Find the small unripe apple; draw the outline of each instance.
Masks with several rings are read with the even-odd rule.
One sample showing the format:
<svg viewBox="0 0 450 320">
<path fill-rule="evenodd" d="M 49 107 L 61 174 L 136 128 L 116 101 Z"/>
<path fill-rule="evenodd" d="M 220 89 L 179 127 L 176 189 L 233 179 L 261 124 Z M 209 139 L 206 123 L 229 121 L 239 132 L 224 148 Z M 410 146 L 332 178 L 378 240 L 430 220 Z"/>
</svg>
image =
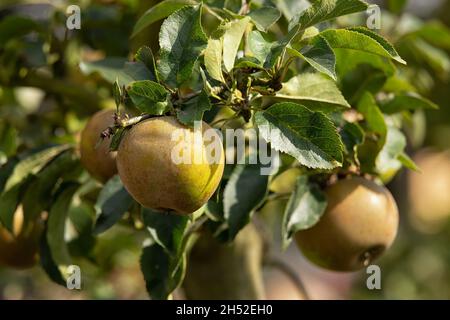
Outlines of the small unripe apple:
<svg viewBox="0 0 450 320">
<path fill-rule="evenodd" d="M 319 266 L 336 271 L 352 271 L 360 269 L 369 264 L 391 246 L 396 236 L 398 227 L 399 217 L 397 205 L 391 194 L 386 188 L 366 179 L 359 177 L 355 177 L 347 179 L 340 180 L 330 186 L 325 190 L 328 203 L 326 211 L 316 225 L 309 229 L 297 232 L 296 241 L 303 254 L 311 261 Z"/>
<path fill-rule="evenodd" d="M 222 142 L 218 134 L 207 124 L 203 122 L 201 130 L 195 130 L 180 124 L 175 117 L 164 116 L 149 119 L 135 125 L 126 133 L 119 146 L 117 158 L 118 172 L 125 187 L 135 200 L 145 207 L 160 210 L 173 210 L 181 214 L 189 214 L 197 210 L 207 202 L 216 190 L 221 180 L 224 168 L 224 154 Z M 204 137 L 205 130 L 209 130 L 209 138 Z"/>
<path fill-rule="evenodd" d="M 25 228 L 23 221 L 24 217 L 22 207 L 18 207 L 14 215 L 13 226 L 13 234 L 12 234 L 2 226 L 0 226 L 0 264 L 11 268 L 22 269 L 29 268 L 35 265 L 38 261 L 39 239 L 42 232 L 43 228 L 39 221 L 32 222 Z"/>
<path fill-rule="evenodd" d="M 117 173 L 116 160 L 116 152 L 110 152 L 110 138 L 101 139 L 101 133 L 110 126 L 114 125 L 114 110 L 106 109 L 94 114 L 86 125 L 81 134 L 80 145 L 80 159 L 82 164 L 93 177 L 102 182 L 106 181 Z"/>
</svg>

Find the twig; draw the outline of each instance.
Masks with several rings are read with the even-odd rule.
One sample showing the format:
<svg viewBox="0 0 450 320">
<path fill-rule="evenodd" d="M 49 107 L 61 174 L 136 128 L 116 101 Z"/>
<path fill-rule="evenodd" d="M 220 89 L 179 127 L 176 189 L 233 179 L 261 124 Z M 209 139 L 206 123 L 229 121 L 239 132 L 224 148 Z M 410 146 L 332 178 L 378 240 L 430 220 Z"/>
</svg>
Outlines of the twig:
<svg viewBox="0 0 450 320">
<path fill-rule="evenodd" d="M 185 233 L 185 237 L 189 237 L 192 234 L 199 230 L 200 227 L 208 220 L 208 216 L 204 214 L 193 223 L 189 226 Z"/>
<path fill-rule="evenodd" d="M 286 75 L 290 65 L 296 58 L 297 57 L 289 57 L 279 76 L 280 81 L 282 82 L 284 79 Z"/>
<path fill-rule="evenodd" d="M 202 91 L 196 91 L 198 92 L 193 92 L 185 95 L 183 96 L 178 96 L 180 97 L 176 100 L 171 102 L 175 105 L 177 105 L 189 100 L 201 94 Z"/>
<path fill-rule="evenodd" d="M 118 120 L 120 124 L 120 127 L 124 127 L 123 128 L 127 127 L 132 126 L 144 120 L 145 120 L 155 116 L 153 115 L 148 114 L 145 114 L 138 116 L 124 120 Z"/>
<path fill-rule="evenodd" d="M 102 141 L 107 138 L 109 138 L 114 135 L 117 131 L 118 130 L 126 128 L 134 125 L 142 121 L 156 116 L 148 114 L 145 114 L 131 118 L 128 118 L 122 119 L 115 114 L 114 121 L 114 125 L 108 127 L 100 133 L 100 138 L 102 139 L 98 141 L 96 147 L 97 148 L 101 142 Z"/>
<path fill-rule="evenodd" d="M 202 90 L 196 92 L 194 92 L 187 94 L 181 98 L 184 100 L 189 100 L 197 96 L 202 93 Z"/>
</svg>

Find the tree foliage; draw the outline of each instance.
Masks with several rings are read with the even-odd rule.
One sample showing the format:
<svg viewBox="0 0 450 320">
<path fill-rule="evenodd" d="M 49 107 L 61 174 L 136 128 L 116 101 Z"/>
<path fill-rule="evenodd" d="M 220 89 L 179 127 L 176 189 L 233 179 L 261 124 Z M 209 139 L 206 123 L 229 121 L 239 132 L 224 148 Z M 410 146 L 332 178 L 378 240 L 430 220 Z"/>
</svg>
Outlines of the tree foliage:
<svg viewBox="0 0 450 320">
<path fill-rule="evenodd" d="M 444 73 L 450 69 L 449 57 L 441 52 L 449 47 L 450 32 L 442 25 L 419 23 L 388 41 L 382 34 L 362 26 L 337 27 L 336 18 L 358 12 L 360 24 L 364 25 L 366 2 L 358 0 L 321 0 L 301 9 L 295 1 L 256 1 L 233 7 L 228 1 L 163 0 L 148 10 L 132 25 L 126 24 L 127 15 L 120 17 L 125 28 L 116 34 L 119 39 L 105 38 L 97 43 L 95 34 L 106 34 L 99 26 L 89 32 L 71 33 L 74 43 L 91 45 L 106 52 L 107 56 L 99 60 L 87 59 L 66 67 L 75 70 L 82 81 L 69 79 L 61 70 L 65 64 L 66 42 L 58 38 L 49 25 L 21 15 L 12 15 L 0 21 L 0 60 L 6 67 L 0 69 L 0 84 L 6 88 L 35 87 L 45 90 L 47 103 L 57 108 L 57 116 L 64 119 L 65 135 L 57 137 L 47 126 L 35 140 L 17 133 L 33 130 L 23 123 L 15 124 L 1 109 L 0 134 L 0 222 L 11 231 L 13 215 L 19 204 L 23 204 L 26 220 L 31 221 L 44 211 L 49 213 L 41 248 L 42 266 L 51 279 L 61 283 L 61 268 L 71 263 L 77 245 L 68 245 L 65 235 L 66 221 L 74 220 L 68 212 L 81 201 L 97 215 L 88 219 L 90 233 L 78 232 L 75 237 L 85 244 L 116 224 L 141 225 L 140 232 L 147 238 L 142 250 L 141 266 L 150 296 L 156 299 L 167 299 L 182 282 L 186 266 L 186 255 L 192 235 L 201 227 L 209 229 L 221 241 L 230 242 L 260 208 L 282 194 L 270 191 L 269 185 L 276 176 L 293 167 L 302 171 L 289 198 L 280 227 L 284 246 L 288 245 L 295 232 L 313 226 L 326 209 L 326 200 L 321 190 L 331 178 L 340 175 L 367 175 L 386 183 L 404 166 L 415 171 L 416 166 L 406 153 L 406 139 L 402 129 L 406 120 L 419 110 L 438 108 L 425 97 L 426 89 L 413 75 L 422 72 Z M 110 130 L 113 137 L 111 149 L 115 151 L 125 131 L 146 118 L 171 114 L 188 127 L 202 119 L 218 127 L 233 120 L 243 126 L 256 128 L 273 149 L 283 153 L 280 167 L 269 176 L 261 176 L 259 164 L 229 165 L 220 187 L 209 203 L 188 218 L 169 212 L 163 213 L 140 207 L 125 190 L 117 175 L 102 186 L 97 185 L 80 166 L 72 133 L 82 125 L 75 118 L 100 109 L 101 94 L 91 89 L 92 82 L 105 89 L 122 116 Z M 137 36 L 163 19 L 159 34 L 159 52 L 154 52 L 146 45 L 132 53 L 128 47 L 114 44 Z M 212 122 L 216 115 L 225 109 L 229 111 L 226 121 Z M 46 53 L 42 48 L 49 37 L 55 40 L 56 46 Z M 94 259 L 92 243 L 83 258 Z M 422 71 L 418 60 L 427 63 L 427 69 Z M 126 109 L 136 116 L 122 117 Z M 47 68 L 52 77 L 38 69 Z M 87 196 L 93 190 L 94 200 Z M 48 65 L 50 57 L 57 59 Z"/>
</svg>

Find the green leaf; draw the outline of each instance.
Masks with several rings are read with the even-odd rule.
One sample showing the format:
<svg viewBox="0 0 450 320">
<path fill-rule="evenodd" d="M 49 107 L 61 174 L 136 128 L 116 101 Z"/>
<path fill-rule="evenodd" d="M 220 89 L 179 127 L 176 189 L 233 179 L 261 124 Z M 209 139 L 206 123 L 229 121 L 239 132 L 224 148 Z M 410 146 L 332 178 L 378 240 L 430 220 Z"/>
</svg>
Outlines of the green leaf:
<svg viewBox="0 0 450 320">
<path fill-rule="evenodd" d="M 239 12 L 241 8 L 242 4 L 242 0 L 224 0 L 223 5 L 220 3 L 219 5 L 224 7 L 229 15 L 233 17 L 237 16 L 236 12 Z"/>
<path fill-rule="evenodd" d="M 431 45 L 419 38 L 410 42 L 413 53 L 419 64 L 427 64 L 436 71 L 440 73 L 445 77 L 450 71 L 450 59 L 446 51 L 435 47 Z"/>
<path fill-rule="evenodd" d="M 29 179 L 25 180 L 22 184 L 14 187 L 7 192 L 3 192 L 6 183 L 8 179 L 14 170 L 15 167 L 19 161 L 18 157 L 11 157 L 6 164 L 0 166 L 0 223 L 5 226 L 7 226 L 8 231 L 12 231 L 13 218 L 19 201 L 19 197 L 21 190 L 23 190 L 29 181 Z"/>
<path fill-rule="evenodd" d="M 317 184 L 309 182 L 307 176 L 300 175 L 297 179 L 296 185 L 294 190 L 290 197 L 283 216 L 282 228 L 283 248 L 286 249 L 290 242 L 293 235 L 298 231 L 308 229 L 317 223 L 325 211 L 327 204 L 326 197 Z"/>
<path fill-rule="evenodd" d="M 209 75 L 214 79 L 223 83 L 225 83 L 225 79 L 224 79 L 222 71 L 222 67 L 223 39 L 222 37 L 214 38 L 216 37 L 212 37 L 208 39 L 208 44 L 205 51 L 204 56 L 204 61 L 206 69 Z"/>
<path fill-rule="evenodd" d="M 153 115 L 162 115 L 167 111 L 168 107 L 168 93 L 166 89 L 161 85 L 155 82 L 148 80 L 142 80 L 133 82 L 128 86 L 127 91 L 133 103 L 141 112 L 146 113 Z"/>
<path fill-rule="evenodd" d="M 155 61 L 155 58 L 152 51 L 150 47 L 146 46 L 144 46 L 139 49 L 135 55 L 135 60 L 142 62 L 151 73 L 154 76 L 148 80 L 151 80 L 157 82 L 159 82 L 159 78 L 158 76 L 157 69 Z"/>
<path fill-rule="evenodd" d="M 398 75 L 394 75 L 387 79 L 387 80 L 383 88 L 383 91 L 393 93 L 394 93 L 417 92 L 417 88 L 405 78 Z"/>
<path fill-rule="evenodd" d="M 318 23 L 336 18 L 340 16 L 346 15 L 363 11 L 365 11 L 368 7 L 367 3 L 359 0 L 324 0 L 320 1 L 313 1 L 311 6 L 305 10 L 300 12 L 293 16 L 289 23 L 289 31 L 298 26 L 302 29 L 305 29 Z"/>
<path fill-rule="evenodd" d="M 369 93 L 365 93 L 361 99 L 357 107 L 358 111 L 363 115 L 368 131 L 375 133 L 383 140 L 383 137 L 385 137 L 387 132 L 387 127 L 385 122 L 384 117 L 377 104 L 373 96 Z"/>
<path fill-rule="evenodd" d="M 407 64 L 398 54 L 392 46 L 385 39 L 369 30 L 364 28 L 351 28 L 349 29 L 331 29 L 323 31 L 319 35 L 325 38 L 333 49 L 339 49 L 356 50 L 365 52 L 392 59 L 400 63 Z"/>
<path fill-rule="evenodd" d="M 9 158 L 7 162 L 5 164 L 1 165 L 0 166 L 0 194 L 4 192 L 3 191 L 7 181 L 12 173 L 15 167 L 20 160 L 17 156 L 16 156 Z"/>
<path fill-rule="evenodd" d="M 286 18 L 288 20 L 290 20 L 296 13 L 300 13 L 306 9 L 310 6 L 310 4 L 308 0 L 276 0 L 278 1 L 274 1 L 274 3 L 277 7 L 283 14 Z"/>
<path fill-rule="evenodd" d="M 275 66 L 279 66 L 280 62 L 281 62 L 284 55 L 288 46 L 290 46 L 291 42 L 296 38 L 301 28 L 297 27 L 289 31 L 284 37 L 277 41 L 272 44 L 270 52 L 265 60 L 264 65 L 265 68 L 272 68 Z"/>
<path fill-rule="evenodd" d="M 22 200 L 24 215 L 24 222 L 33 221 L 44 211 L 48 210 L 52 200 L 50 196 L 61 177 L 65 172 L 72 171 L 79 165 L 79 160 L 71 149 L 64 151 L 53 159 L 41 170 L 27 187 Z"/>
<path fill-rule="evenodd" d="M 320 112 L 314 112 L 301 105 L 293 103 L 286 102 L 284 103 L 277 103 L 266 110 L 255 114 L 255 121 L 261 135 L 266 141 L 271 143 L 272 148 L 288 154 L 294 157 L 303 165 L 310 168 L 332 169 L 342 165 L 343 157 L 343 146 L 335 127 L 329 118 L 324 114 Z"/>
<path fill-rule="evenodd" d="M 91 62 L 86 62 L 82 61 L 79 66 L 82 72 L 87 75 L 94 73 L 99 73 L 102 78 L 112 84 L 117 80 L 120 86 L 126 86 L 133 81 L 144 80 L 156 80 L 156 76 L 140 61 L 133 62 L 129 62 L 124 58 L 114 58 L 113 57 Z"/>
<path fill-rule="evenodd" d="M 95 206 L 95 210 L 97 216 L 94 229 L 94 234 L 99 234 L 107 230 L 120 220 L 125 213 L 129 210 L 134 201 L 124 187 L 118 175 L 115 175 L 104 185 L 97 199 Z"/>
<path fill-rule="evenodd" d="M 41 151 L 35 153 L 21 160 L 15 167 L 13 172 L 6 182 L 5 186 L 4 191 L 8 191 L 8 190 L 22 181 L 29 175 L 38 173 L 45 165 L 55 157 L 60 154 L 71 147 L 67 145 L 61 145 L 47 148 Z"/>
<path fill-rule="evenodd" d="M 218 192 L 216 196 L 214 196 L 208 201 L 205 209 L 205 213 L 211 221 L 220 223 L 220 226 L 223 226 L 222 222 L 224 221 L 224 215 L 223 196 L 223 192 Z M 222 188 L 222 186 L 219 187 Z"/>
<path fill-rule="evenodd" d="M 145 66 L 143 62 L 139 61 L 132 62 L 126 61 L 124 64 L 122 69 L 119 74 L 119 84 L 123 86 L 127 86 L 130 82 L 134 81 L 145 80 L 157 81 L 158 79 L 157 73 L 152 70 L 150 70 Z"/>
<path fill-rule="evenodd" d="M 203 90 L 200 94 L 194 97 L 183 103 L 182 109 L 177 110 L 177 117 L 180 122 L 188 126 L 194 127 L 194 121 L 200 121 L 203 119 L 203 115 L 205 111 L 211 110 L 211 104 L 209 100 L 208 94 Z"/>
<path fill-rule="evenodd" d="M 233 21 L 226 26 L 226 30 L 223 37 L 223 60 L 225 68 L 229 73 L 233 69 L 237 53 L 245 31 L 250 21 L 250 17 L 246 17 L 239 20 Z"/>
<path fill-rule="evenodd" d="M 397 157 L 397 161 L 398 159 L 402 165 L 411 170 L 418 172 L 420 172 L 420 168 L 417 165 L 405 152 L 401 152 Z"/>
<path fill-rule="evenodd" d="M 257 28 L 257 29 L 263 32 L 267 32 L 270 27 L 278 21 L 281 16 L 281 12 L 277 8 L 265 6 L 251 11 L 249 12 L 248 17 L 249 15 Z"/>
<path fill-rule="evenodd" d="M 0 153 L 2 153 L 7 157 L 9 157 L 16 153 L 17 147 L 17 130 L 10 124 L 3 121 L 0 121 Z M 0 164 L 2 164 L 1 159 L 0 160 Z"/>
<path fill-rule="evenodd" d="M 240 164 L 236 165 L 224 190 L 223 200 L 224 210 L 224 216 L 228 229 L 228 240 L 232 240 L 237 234 L 250 220 L 250 218 L 254 211 L 263 201 L 267 193 L 268 187 L 268 175 L 262 175 L 260 170 L 264 167 L 260 164 Z"/>
<path fill-rule="evenodd" d="M 341 89 L 344 96 L 348 99 L 349 103 L 353 105 L 358 103 L 364 93 L 368 92 L 375 95 L 382 89 L 387 80 L 386 75 L 382 71 L 374 69 L 370 66 L 364 65 L 359 65 L 356 69 L 351 72 L 344 77 L 341 82 Z"/>
<path fill-rule="evenodd" d="M 16 15 L 8 15 L 0 21 L 0 42 L 2 46 L 6 44 L 6 42 L 12 39 L 17 39 L 26 35 L 31 32 L 40 30 L 40 26 L 34 21 L 28 18 L 22 16 Z"/>
<path fill-rule="evenodd" d="M 329 78 L 319 73 L 302 73 L 292 78 L 287 82 L 283 84 L 283 88 L 276 94 L 275 98 L 278 99 L 300 101 L 306 106 L 315 110 L 327 110 L 325 111 L 341 108 L 350 108 L 349 104 L 342 95 L 337 87 L 335 82 Z"/>
<path fill-rule="evenodd" d="M 1 225 L 11 232 L 13 231 L 13 222 L 14 214 L 16 210 L 20 200 L 20 196 L 25 188 L 29 183 L 31 181 L 31 177 L 27 177 L 27 179 L 25 179 L 7 191 L 2 193 L 0 197 L 0 219 Z"/>
<path fill-rule="evenodd" d="M 356 147 L 362 143 L 363 143 L 365 134 L 364 131 L 359 124 L 355 123 L 346 122 L 342 129 L 340 133 L 341 134 L 341 138 L 344 144 L 347 153 L 350 154 L 354 153 L 356 151 Z"/>
<path fill-rule="evenodd" d="M 118 82 L 117 78 L 113 85 L 113 95 L 115 102 L 116 108 L 116 112 L 120 111 L 119 110 L 120 105 L 122 101 L 122 95 L 123 95 L 121 87 Z"/>
<path fill-rule="evenodd" d="M 387 40 L 377 33 L 374 32 L 367 28 L 363 27 L 353 27 L 348 29 L 349 30 L 358 32 L 367 36 L 374 40 L 382 46 L 386 52 L 388 52 L 390 56 L 391 57 L 398 62 L 406 65 L 406 61 L 405 61 L 401 58 L 396 50 L 392 44 L 387 41 Z"/>
<path fill-rule="evenodd" d="M 432 45 L 443 49 L 450 50 L 450 29 L 440 21 L 432 21 L 427 23 L 420 27 L 421 28 L 412 34 L 417 35 L 428 43 Z"/>
<path fill-rule="evenodd" d="M 180 284 L 184 277 L 185 267 L 185 257 L 181 257 L 184 259 L 180 263 L 169 256 L 163 247 L 162 247 L 156 243 L 152 243 L 144 246 L 141 258 L 140 263 L 146 284 L 147 291 L 152 299 L 157 300 L 168 299 L 170 295 Z"/>
<path fill-rule="evenodd" d="M 388 114 L 392 114 L 400 112 L 407 110 L 432 109 L 439 109 L 439 107 L 435 104 L 429 100 L 415 93 L 407 93 L 403 94 L 397 94 L 392 98 L 382 102 L 380 106 L 382 112 Z"/>
<path fill-rule="evenodd" d="M 132 37 L 133 37 L 143 30 L 145 28 L 157 21 L 163 19 L 167 17 L 176 11 L 182 8 L 187 5 L 193 5 L 197 4 L 197 1 L 191 0 L 164 0 L 148 9 L 139 19 L 135 25 L 133 30 Z"/>
<path fill-rule="evenodd" d="M 408 160 L 409 159 L 404 152 L 404 150 L 407 144 L 406 138 L 402 132 L 398 129 L 392 126 L 389 126 L 387 132 L 386 141 L 383 147 L 376 160 L 376 165 L 377 171 L 381 176 L 384 181 L 389 181 L 391 177 L 393 177 L 402 166 L 402 163 L 399 158 L 409 165 L 414 166 L 414 162 L 409 163 Z"/>
<path fill-rule="evenodd" d="M 237 61 L 234 67 L 234 69 L 247 68 L 251 68 L 262 71 L 265 69 L 262 66 L 262 65 L 259 60 L 254 57 L 247 56 L 239 59 Z"/>
<path fill-rule="evenodd" d="M 248 41 L 249 48 L 253 54 L 255 58 L 261 62 L 262 65 L 266 60 L 269 55 L 274 44 L 273 42 L 270 42 L 265 39 L 260 31 L 254 30 L 249 34 Z"/>
<path fill-rule="evenodd" d="M 183 240 L 185 230 L 188 224 L 189 217 L 185 215 L 184 216 L 171 212 L 161 212 L 146 208 L 142 208 L 142 213 L 143 221 L 153 240 L 159 245 L 171 256 L 176 257 L 179 255 Z"/>
<path fill-rule="evenodd" d="M 336 70 L 339 76 L 343 78 L 349 73 L 354 70 L 361 65 L 368 65 L 374 68 L 383 72 L 387 76 L 394 76 L 396 69 L 394 65 L 390 59 L 384 57 L 361 51 L 349 50 L 351 49 L 334 48 L 336 59 Z"/>
<path fill-rule="evenodd" d="M 177 87 L 191 77 L 194 65 L 202 51 L 207 47 L 207 38 L 202 29 L 201 22 L 201 16 L 202 6 L 185 7 L 177 11 L 165 20 L 161 28 L 159 40 L 160 44 L 160 61 L 158 66 L 162 80 L 173 87 Z"/>
<path fill-rule="evenodd" d="M 357 161 L 360 165 L 361 173 L 377 174 L 376 167 L 376 160 L 378 156 L 380 151 L 381 151 L 380 146 L 378 139 L 373 139 L 370 135 L 366 135 L 364 142 L 361 145 L 357 146 Z"/>
<path fill-rule="evenodd" d="M 10 231 L 12 230 L 13 218 L 14 213 L 18 204 L 20 195 L 31 180 L 31 178 L 47 165 L 46 164 L 63 151 L 70 147 L 66 145 L 62 145 L 48 148 L 27 156 L 19 161 L 13 168 L 11 173 L 5 183 L 2 194 L 0 196 L 0 221 L 6 229 Z"/>
<path fill-rule="evenodd" d="M 303 47 L 300 52 L 292 48 L 289 52 L 291 52 L 303 59 L 315 69 L 318 71 L 327 75 L 336 81 L 337 80 L 336 71 L 335 73 L 336 58 L 333 50 L 330 46 L 325 39 L 319 36 L 320 37 L 314 37 L 307 46 Z"/>
<path fill-rule="evenodd" d="M 66 287 L 67 284 L 65 279 L 53 258 L 47 239 L 46 235 L 48 232 L 48 227 L 46 227 L 40 240 L 39 254 L 40 258 L 40 264 L 42 268 L 51 280 L 57 284 Z"/>
<path fill-rule="evenodd" d="M 94 227 L 95 211 L 94 204 L 89 201 L 82 201 L 81 197 L 76 199 L 70 208 L 69 213 L 69 218 L 78 234 L 78 240 L 83 237 L 86 237 L 86 240 L 93 237 L 92 232 Z M 81 186 L 79 195 L 82 191 L 83 186 Z"/>
<path fill-rule="evenodd" d="M 365 122 L 365 130 L 366 134 L 364 142 L 357 147 L 357 155 L 363 172 L 368 173 L 375 173 L 376 160 L 386 141 L 387 127 L 382 113 L 376 103 L 375 99 L 370 93 L 366 92 L 362 97 L 357 106 L 358 111 L 363 115 Z"/>
<path fill-rule="evenodd" d="M 79 187 L 79 183 L 65 183 L 60 187 L 58 196 L 52 206 L 49 213 L 47 234 L 46 235 L 51 254 L 57 265 L 68 265 L 71 263 L 71 259 L 65 238 L 65 227 L 70 205 L 72 201 L 72 198 Z"/>
<path fill-rule="evenodd" d="M 121 127 L 116 130 L 111 138 L 111 140 L 109 148 L 110 151 L 117 151 L 122 140 L 127 131 L 131 129 L 131 127 Z"/>
</svg>

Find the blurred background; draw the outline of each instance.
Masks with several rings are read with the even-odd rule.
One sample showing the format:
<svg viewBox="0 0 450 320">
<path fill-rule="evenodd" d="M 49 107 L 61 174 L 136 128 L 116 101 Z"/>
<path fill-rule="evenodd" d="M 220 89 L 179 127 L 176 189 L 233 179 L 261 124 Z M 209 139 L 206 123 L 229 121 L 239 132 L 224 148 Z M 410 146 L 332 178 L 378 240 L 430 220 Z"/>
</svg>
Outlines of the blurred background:
<svg viewBox="0 0 450 320">
<path fill-rule="evenodd" d="M 388 185 L 398 203 L 401 215 L 401 224 L 398 236 L 392 248 L 378 261 L 382 274 L 382 290 L 369 290 L 366 285 L 367 274 L 363 271 L 352 273 L 327 272 L 312 265 L 304 259 L 298 249 L 292 245 L 286 252 L 277 251 L 277 257 L 301 278 L 311 299 L 450 299 L 450 32 L 450 0 L 410 0 L 402 10 L 399 1 L 372 1 L 383 9 L 380 32 L 392 42 L 409 65 L 409 74 L 420 93 L 440 106 L 438 111 L 415 112 L 409 119 L 408 125 L 405 129 L 409 142 L 408 152 L 421 168 L 422 173 L 412 173 L 403 169 Z M 114 105 L 110 95 L 110 84 L 96 75 L 85 75 L 78 67 L 80 61 L 92 61 L 107 56 L 123 57 L 143 44 L 154 43 L 158 29 L 150 28 L 137 38 L 129 39 L 134 23 L 155 1 L 121 0 L 85 0 L 75 2 L 81 6 L 83 28 L 68 35 L 64 32 L 64 10 L 72 1 L 34 1 L 0 0 L 0 25 L 10 13 L 19 13 L 45 22 L 46 27 L 55 30 L 50 42 L 46 37 L 30 37 L 25 41 L 9 41 L 8 46 L 0 48 L 0 165 L 4 164 L 9 155 L 47 143 L 74 142 L 88 115 L 106 105 Z M 118 225 L 99 237 L 93 250 L 97 258 L 95 262 L 83 258 L 79 263 L 83 271 L 82 291 L 70 291 L 53 283 L 39 267 L 21 271 L 11 270 L 0 266 L 0 299 L 148 299 L 139 265 L 141 234 Z M 267 296 L 272 299 L 305 299 L 304 295 L 286 274 L 273 267 L 265 267 L 264 273 Z M 285 203 L 281 200 L 272 202 L 261 209 L 260 215 L 268 224 L 279 225 Z M 27 68 L 38 68 L 47 64 L 52 62 L 54 78 L 44 75 L 40 78 L 27 77 Z M 277 182 L 279 187 L 292 183 L 292 179 L 287 176 Z M 342 27 L 351 23 L 353 18 L 349 17 L 337 21 Z M 13 86 L 8 82 L 15 73 L 22 74 Z M 279 234 L 274 231 L 273 238 L 277 249 Z M 67 100 L 48 93 L 55 92 L 65 95 Z M 181 289 L 173 298 L 184 298 Z M 73 212 L 86 209 L 74 206 Z M 6 35 L 0 33 L 0 39 Z"/>
</svg>

